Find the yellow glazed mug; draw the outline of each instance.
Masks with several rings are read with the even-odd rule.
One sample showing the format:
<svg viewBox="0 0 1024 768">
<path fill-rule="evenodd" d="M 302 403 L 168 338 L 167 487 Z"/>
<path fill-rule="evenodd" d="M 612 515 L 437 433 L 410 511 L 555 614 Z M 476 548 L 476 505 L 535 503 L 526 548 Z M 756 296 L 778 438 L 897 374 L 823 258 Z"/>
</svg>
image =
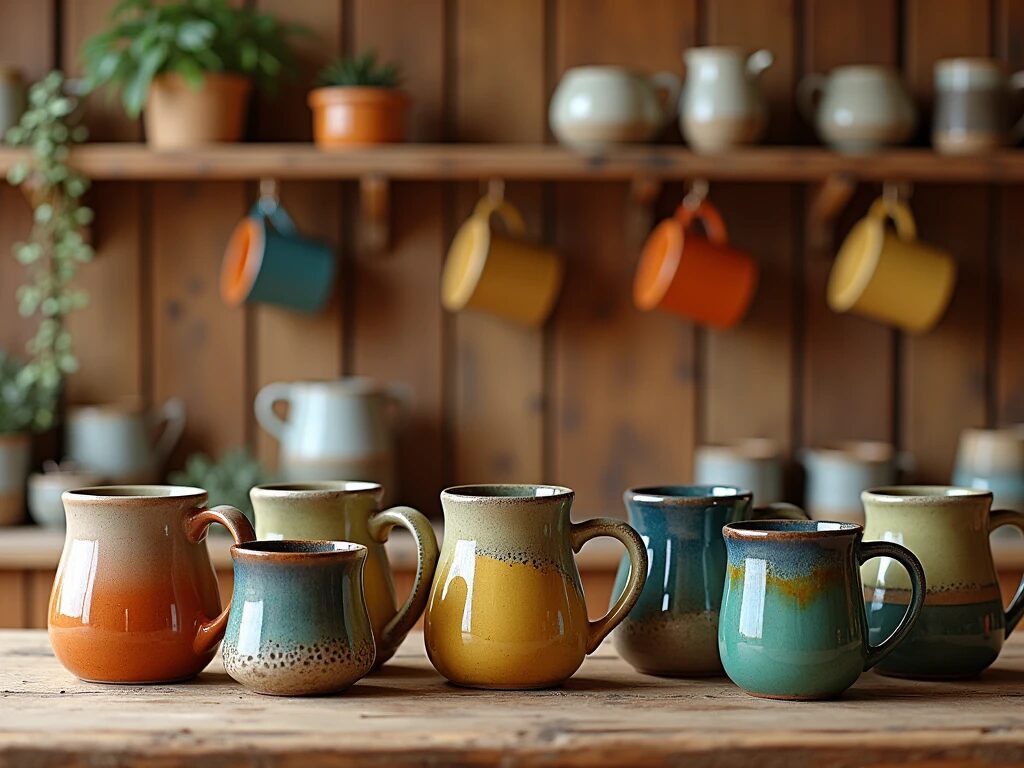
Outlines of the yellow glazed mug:
<svg viewBox="0 0 1024 768">
<path fill-rule="evenodd" d="M 827 289 L 828 304 L 836 312 L 850 312 L 918 333 L 927 331 L 939 321 L 952 297 L 956 274 L 955 261 L 948 253 L 918 241 L 913 215 L 905 204 L 880 198 L 873 203 L 866 217 L 854 225 L 841 247 L 830 274 Z M 889 219 L 895 224 L 895 232 L 886 226 Z"/>
<path fill-rule="evenodd" d="M 485 197 L 477 204 L 473 213 L 459 229 L 450 245 L 443 273 L 441 289 L 443 307 L 454 312 L 469 309 L 485 312 L 528 327 L 541 327 L 551 313 L 562 284 L 564 269 L 562 261 L 553 250 L 523 240 L 525 226 L 520 212 L 507 201 Z M 492 218 L 501 225 L 501 232 L 492 225 Z"/>
</svg>

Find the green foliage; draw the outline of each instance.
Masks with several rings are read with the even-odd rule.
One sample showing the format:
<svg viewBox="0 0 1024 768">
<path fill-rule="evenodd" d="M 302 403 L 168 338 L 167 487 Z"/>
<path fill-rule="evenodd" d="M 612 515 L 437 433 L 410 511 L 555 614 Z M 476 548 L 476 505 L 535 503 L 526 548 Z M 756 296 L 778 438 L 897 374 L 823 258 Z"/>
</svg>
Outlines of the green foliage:
<svg viewBox="0 0 1024 768">
<path fill-rule="evenodd" d="M 37 334 L 26 344 L 31 359 L 17 375 L 19 385 L 30 391 L 35 410 L 28 426 L 36 430 L 46 430 L 56 422 L 63 376 L 77 370 L 78 362 L 73 353 L 71 336 L 65 325 L 65 316 L 87 304 L 87 294 L 72 287 L 79 264 L 92 260 L 93 250 L 83 237 L 83 230 L 93 219 L 93 211 L 80 203 L 89 186 L 89 180 L 67 166 L 71 146 L 86 139 L 86 129 L 70 125 L 76 106 L 75 100 L 66 94 L 63 74 L 54 70 L 29 90 L 29 105 L 19 124 L 8 131 L 6 139 L 11 145 L 27 147 L 31 150 L 29 159 L 14 166 L 7 175 L 11 185 L 22 187 L 34 205 L 33 224 L 28 241 L 15 243 L 12 253 L 29 273 L 28 282 L 17 289 L 18 312 L 26 318 L 39 317 Z"/>
<path fill-rule="evenodd" d="M 196 453 L 189 456 L 183 470 L 171 473 L 169 479 L 173 484 L 193 486 L 205 489 L 209 494 L 210 505 L 228 504 L 241 510 L 252 521 L 253 515 L 249 494 L 250 489 L 254 486 L 267 481 L 267 474 L 261 463 L 245 448 L 224 454 L 218 462 L 204 453 Z"/>
<path fill-rule="evenodd" d="M 321 71 L 318 77 L 318 83 L 324 86 L 365 87 L 395 88 L 401 84 L 401 74 L 395 63 L 378 64 L 376 51 L 370 51 L 360 56 L 338 59 L 332 62 Z"/>
<path fill-rule="evenodd" d="M 0 434 L 8 434 L 30 430 L 36 423 L 37 415 L 44 404 L 40 402 L 42 393 L 39 387 L 33 383 L 32 378 L 26 371 L 27 365 L 8 356 L 4 350 L 0 349 Z"/>
<path fill-rule="evenodd" d="M 124 108 L 130 117 L 137 117 L 143 109 L 153 79 L 161 74 L 178 73 L 196 90 L 201 87 L 205 73 L 233 73 L 251 77 L 262 86 L 270 88 L 294 65 L 288 37 L 306 31 L 301 26 L 282 22 L 275 16 L 246 7 L 236 7 L 223 0 L 182 0 L 164 3 L 151 0 L 121 0 L 110 13 L 110 28 L 89 39 L 83 49 L 87 91 L 107 85 L 120 90 Z"/>
</svg>

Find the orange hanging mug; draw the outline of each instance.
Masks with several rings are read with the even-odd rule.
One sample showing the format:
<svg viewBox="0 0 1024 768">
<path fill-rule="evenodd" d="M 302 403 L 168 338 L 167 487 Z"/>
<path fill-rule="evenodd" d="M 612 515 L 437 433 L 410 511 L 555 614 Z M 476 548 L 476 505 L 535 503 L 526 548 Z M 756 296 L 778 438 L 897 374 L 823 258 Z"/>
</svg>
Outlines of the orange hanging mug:
<svg viewBox="0 0 1024 768">
<path fill-rule="evenodd" d="M 718 211 L 709 202 L 703 201 L 695 206 L 681 204 L 674 216 L 661 222 L 650 235 L 644 245 L 635 276 L 633 292 L 635 305 L 642 310 L 660 309 L 678 314 L 702 324 L 722 328 L 734 327 L 745 315 L 754 294 L 758 274 L 757 265 L 749 255 L 729 245 L 726 228 Z M 702 222 L 706 237 L 693 232 L 693 223 Z"/>
</svg>

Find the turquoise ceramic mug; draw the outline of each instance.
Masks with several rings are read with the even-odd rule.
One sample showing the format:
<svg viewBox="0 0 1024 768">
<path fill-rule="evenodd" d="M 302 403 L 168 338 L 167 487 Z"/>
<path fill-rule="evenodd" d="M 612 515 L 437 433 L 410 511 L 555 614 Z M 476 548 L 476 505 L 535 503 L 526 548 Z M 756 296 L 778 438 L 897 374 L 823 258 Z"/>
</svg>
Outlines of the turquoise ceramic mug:
<svg viewBox="0 0 1024 768">
<path fill-rule="evenodd" d="M 278 540 L 249 542 L 231 547 L 235 583 L 222 652 L 225 670 L 236 681 L 255 692 L 274 695 L 326 694 L 342 691 L 369 673 L 375 662 L 375 645 L 363 590 L 363 571 L 367 553 L 366 547 L 351 542 Z"/>
<path fill-rule="evenodd" d="M 891 542 L 862 542 L 863 528 L 855 523 L 769 520 L 728 524 L 723 530 L 728 558 L 727 575 L 719 624 L 719 649 L 725 673 L 746 692 L 758 697 L 798 700 L 835 698 L 853 684 L 862 672 L 874 666 L 895 649 L 913 627 L 920 614 L 925 594 L 925 575 L 920 560 L 907 548 Z M 869 644 L 859 565 L 875 557 L 890 557 L 904 566 L 910 575 L 911 591 L 908 607 L 893 631 L 878 645 Z"/>
<path fill-rule="evenodd" d="M 261 198 L 253 207 L 248 217 L 237 225 L 227 247 L 221 269 L 220 290 L 223 301 L 232 306 L 248 303 L 266 303 L 310 313 L 320 310 L 330 297 L 336 266 L 332 249 L 328 244 L 301 236 L 289 215 L 276 200 Z"/>
</svg>

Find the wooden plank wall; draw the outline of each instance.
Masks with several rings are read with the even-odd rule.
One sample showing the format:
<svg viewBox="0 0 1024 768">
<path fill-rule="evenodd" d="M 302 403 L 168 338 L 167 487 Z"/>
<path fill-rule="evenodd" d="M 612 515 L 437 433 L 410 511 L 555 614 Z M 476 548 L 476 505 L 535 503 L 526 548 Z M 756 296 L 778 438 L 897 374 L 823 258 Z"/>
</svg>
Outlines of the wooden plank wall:
<svg viewBox="0 0 1024 768">
<path fill-rule="evenodd" d="M 618 183 L 512 184 L 506 194 L 523 210 L 532 234 L 558 246 L 569 263 L 566 289 L 554 319 L 544 331 L 521 331 L 485 317 L 445 315 L 436 299 L 446 243 L 481 193 L 480 184 L 404 183 L 393 187 L 391 252 L 370 257 L 355 250 L 354 189 L 343 183 L 297 182 L 282 186 L 282 200 L 304 229 L 336 244 L 342 263 L 335 297 L 326 312 L 310 319 L 270 308 L 228 310 L 215 295 L 219 260 L 227 233 L 255 198 L 255 184 L 205 183 L 99 183 L 95 189 L 97 261 L 82 271 L 93 301 L 72 323 L 84 368 L 69 383 L 71 401 L 185 398 L 190 422 L 176 462 L 195 448 L 218 452 L 249 443 L 265 461 L 275 462 L 276 444 L 255 425 L 249 404 L 259 387 L 270 381 L 361 373 L 400 384 L 409 392 L 400 446 L 402 499 L 436 514 L 438 489 L 449 483 L 480 481 L 560 482 L 578 490 L 578 515 L 618 514 L 622 489 L 632 484 L 689 480 L 694 445 L 749 436 L 775 437 L 787 450 L 843 438 L 891 439 L 917 456 L 919 479 L 938 483 L 948 478 L 957 434 L 965 426 L 1024 421 L 1024 318 L 1016 310 L 1024 285 L 1020 188 L 918 186 L 913 202 L 923 237 L 952 249 L 962 270 L 952 310 L 936 332 L 916 339 L 826 309 L 823 294 L 833 248 L 812 248 L 805 228 L 810 192 L 800 185 L 719 184 L 710 190 L 736 241 L 757 254 L 764 277 L 749 320 L 733 332 L 710 332 L 670 317 L 638 313 L 629 302 L 636 248 L 626 221 L 627 187 Z M 922 109 L 927 110 L 933 61 L 949 54 L 997 55 L 1024 67 L 1024 0 L 648 0 L 525 0 L 513 3 L 463 0 L 249 0 L 317 31 L 300 44 L 300 73 L 275 99 L 260 97 L 252 112 L 251 135 L 261 140 L 307 140 L 311 132 L 304 94 L 314 71 L 335 54 L 372 48 L 401 64 L 415 101 L 411 138 L 426 141 L 550 141 L 546 104 L 563 70 L 577 64 L 610 63 L 681 72 L 681 50 L 696 43 L 771 48 L 777 61 L 764 80 L 772 115 L 769 142 L 813 142 L 807 123 L 795 114 L 793 91 L 803 74 L 861 61 L 901 67 Z M 76 74 L 79 47 L 101 24 L 114 0 L 0 1 L 0 59 L 37 76 L 56 65 Z M 0 344 L 17 350 L 31 332 L 12 307 L 20 267 L 0 257 Z M 140 128 L 104 99 L 90 99 L 87 120 L 97 140 L 139 140 Z M 4 250 L 26 230 L 28 211 L 15 192 L 0 186 L 0 247 Z M 835 229 L 840 238 L 879 190 L 860 189 Z M 678 203 L 683 185 L 667 185 L 656 209 L 662 216 Z"/>
</svg>

